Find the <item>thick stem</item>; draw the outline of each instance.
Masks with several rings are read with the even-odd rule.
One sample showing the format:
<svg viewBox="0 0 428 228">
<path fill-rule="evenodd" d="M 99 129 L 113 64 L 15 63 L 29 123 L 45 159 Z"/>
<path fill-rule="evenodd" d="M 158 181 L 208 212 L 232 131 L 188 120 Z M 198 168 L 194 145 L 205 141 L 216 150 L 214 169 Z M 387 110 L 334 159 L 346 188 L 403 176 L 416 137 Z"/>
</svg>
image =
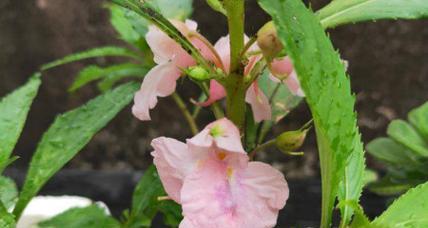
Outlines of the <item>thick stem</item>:
<svg viewBox="0 0 428 228">
<path fill-rule="evenodd" d="M 244 19 L 245 11 L 244 13 L 245 5 L 245 0 L 224 0 L 224 5 L 227 12 L 228 20 L 229 33 L 230 35 L 231 57 L 230 72 L 234 72 L 238 70 L 241 66 L 240 59 L 241 52 L 244 47 L 244 26 L 245 22 Z"/>
<path fill-rule="evenodd" d="M 244 48 L 244 18 L 245 0 L 224 0 L 224 6 L 227 12 L 230 38 L 230 74 L 227 78 L 225 84 L 227 94 L 226 103 L 226 109 L 227 117 L 242 131 L 245 121 L 245 112 L 246 106 L 245 102 L 246 86 L 244 82 L 244 67 L 241 61 L 241 53 Z"/>
<path fill-rule="evenodd" d="M 186 120 L 193 134 L 196 135 L 199 131 L 196 123 L 192 115 L 189 110 L 188 110 L 186 105 L 182 99 L 177 93 L 173 93 L 172 96 L 172 97 L 176 103 Z"/>
<path fill-rule="evenodd" d="M 247 86 L 245 84 L 242 76 L 234 74 L 230 74 L 228 78 L 226 86 L 227 97 L 226 98 L 226 113 L 228 118 L 242 131 L 244 126 L 245 120 L 246 105 L 245 100 L 246 90 Z"/>
</svg>

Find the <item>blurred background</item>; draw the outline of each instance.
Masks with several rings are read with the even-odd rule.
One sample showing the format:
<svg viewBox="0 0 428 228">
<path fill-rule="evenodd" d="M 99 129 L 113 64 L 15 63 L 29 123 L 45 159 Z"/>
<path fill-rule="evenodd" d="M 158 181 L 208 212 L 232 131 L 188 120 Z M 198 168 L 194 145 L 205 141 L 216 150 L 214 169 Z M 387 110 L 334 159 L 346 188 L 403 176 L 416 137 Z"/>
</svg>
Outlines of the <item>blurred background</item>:
<svg viewBox="0 0 428 228">
<path fill-rule="evenodd" d="M 349 63 L 348 71 L 357 100 L 358 119 L 364 142 L 383 135 L 390 120 L 398 118 L 405 118 L 408 111 L 428 100 L 428 21 L 383 21 L 344 26 L 328 31 L 336 48 Z M 120 40 L 109 22 L 109 11 L 103 7 L 103 0 L 0 0 L 0 96 L 3 96 L 24 83 L 31 74 L 42 64 L 72 53 L 99 46 L 125 44 Z M 87 170 L 129 171 L 142 170 L 151 163 L 150 148 L 151 139 L 161 135 L 183 139 L 191 134 L 173 101 L 165 97 L 152 112 L 153 122 L 142 122 L 132 117 L 129 106 L 106 128 L 99 133 L 79 155 L 68 164 L 68 168 Z M 26 168 L 37 143 L 56 115 L 78 106 L 98 94 L 95 87 L 88 86 L 74 94 L 69 94 L 67 90 L 77 72 L 92 61 L 83 61 L 54 69 L 46 73 L 38 96 L 34 103 L 22 136 L 15 150 L 15 154 L 21 157 L 13 166 L 19 169 Z M 289 157 L 274 151 L 271 156 L 260 156 L 284 172 L 288 179 L 318 178 L 317 152 L 313 132 L 311 132 L 303 150 L 307 153 L 302 157 Z M 226 22 L 221 15 L 211 10 L 203 0 L 195 0 L 195 8 L 193 17 L 199 24 L 199 30 L 213 42 L 226 33 Z M 275 128 L 274 135 L 288 129 L 297 129 L 311 118 L 306 104 L 301 104 Z M 246 33 L 252 35 L 270 18 L 257 6 L 256 0 L 248 0 Z M 186 98 L 197 97 L 199 92 L 196 88 L 186 83 L 179 88 Z M 328 2 L 323 0 L 312 0 L 311 5 L 315 11 Z M 94 63 L 100 64 L 116 62 L 114 58 L 97 58 Z M 368 157 L 368 166 L 382 171 L 382 166 Z M 200 122 L 201 126 L 209 121 L 210 116 L 206 112 Z"/>
</svg>

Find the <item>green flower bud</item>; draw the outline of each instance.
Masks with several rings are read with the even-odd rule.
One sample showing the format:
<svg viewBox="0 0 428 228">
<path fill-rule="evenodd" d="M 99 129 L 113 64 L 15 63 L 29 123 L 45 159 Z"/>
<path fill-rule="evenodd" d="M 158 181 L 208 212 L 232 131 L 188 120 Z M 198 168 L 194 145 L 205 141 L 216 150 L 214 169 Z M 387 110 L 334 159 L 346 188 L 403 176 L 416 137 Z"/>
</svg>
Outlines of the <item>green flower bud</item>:
<svg viewBox="0 0 428 228">
<path fill-rule="evenodd" d="M 225 15 L 227 15 L 227 13 L 223 6 L 222 1 L 216 0 L 207 0 L 208 5 L 213 9 Z"/>
<path fill-rule="evenodd" d="M 210 73 L 204 68 L 199 66 L 194 66 L 186 69 L 185 72 L 190 78 L 195 80 L 198 81 L 204 81 L 212 78 L 211 77 Z"/>
<path fill-rule="evenodd" d="M 276 138 L 275 143 L 278 149 L 285 153 L 289 153 L 298 149 L 302 146 L 306 137 L 308 130 L 309 129 L 292 131 L 285 132 L 283 133 Z"/>
<path fill-rule="evenodd" d="M 266 59 L 270 61 L 273 59 L 283 50 L 283 46 L 278 36 L 276 28 L 273 22 L 274 21 L 271 21 L 267 23 L 258 31 L 257 36 L 257 43 Z"/>
</svg>

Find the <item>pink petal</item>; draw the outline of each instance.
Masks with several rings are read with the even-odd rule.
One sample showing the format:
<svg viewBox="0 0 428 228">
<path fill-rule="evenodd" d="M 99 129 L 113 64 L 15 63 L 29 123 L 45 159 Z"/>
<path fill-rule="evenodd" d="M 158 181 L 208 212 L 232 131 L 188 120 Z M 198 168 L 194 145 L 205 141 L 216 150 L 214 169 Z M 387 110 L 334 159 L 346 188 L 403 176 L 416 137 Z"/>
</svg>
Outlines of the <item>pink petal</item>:
<svg viewBox="0 0 428 228">
<path fill-rule="evenodd" d="M 157 103 L 157 97 L 163 97 L 168 96 L 174 92 L 176 87 L 176 80 L 180 77 L 181 71 L 172 63 L 165 63 L 167 64 L 158 65 L 151 69 L 147 74 L 144 79 L 141 87 L 139 91 L 135 94 L 134 101 L 134 105 L 132 109 L 134 116 L 141 120 L 151 120 L 149 110 L 155 107 Z"/>
<path fill-rule="evenodd" d="M 275 169 L 269 165 L 261 162 L 250 162 L 247 169 L 242 178 L 241 184 L 245 185 L 249 189 L 261 199 L 265 201 L 273 209 L 279 210 L 283 208 L 289 196 L 289 190 L 288 185 L 282 173 Z"/>
<path fill-rule="evenodd" d="M 200 169 L 187 177 L 183 183 L 183 187 L 181 192 L 183 212 L 186 221 L 183 222 L 182 228 L 193 227 L 200 227 L 215 228 L 219 227 L 238 228 L 261 228 L 274 227 L 278 216 L 279 206 L 283 207 L 285 203 L 285 196 L 288 195 L 288 188 L 282 174 L 267 165 L 259 163 L 251 164 L 248 168 L 242 169 L 233 169 L 226 163 L 218 162 L 220 161 L 212 159 L 204 162 Z M 277 200 L 280 202 L 271 203 L 271 200 Z"/>
<path fill-rule="evenodd" d="M 177 43 L 163 32 L 154 26 L 149 26 L 149 30 L 146 36 L 146 40 L 151 49 L 154 54 L 154 61 L 158 64 L 162 64 L 170 61 L 174 62 L 178 66 L 183 67 L 194 65 L 194 61 L 190 55 Z M 175 26 L 183 33 L 187 33 L 191 31 L 183 22 L 177 21 L 172 21 Z"/>
<path fill-rule="evenodd" d="M 180 193 L 182 186 L 183 180 L 187 174 L 191 172 L 197 163 L 198 157 L 194 154 L 188 151 L 187 145 L 174 139 L 163 137 L 153 139 L 151 144 L 154 150 L 151 154 L 154 158 L 154 163 L 157 169 L 165 190 L 172 199 L 179 203 L 180 201 Z"/>
<path fill-rule="evenodd" d="M 197 103 L 196 104 L 203 107 L 206 107 L 219 100 L 225 97 L 226 96 L 226 92 L 223 86 L 216 81 L 215 80 L 211 80 L 210 83 L 210 95 L 209 97 L 205 102 Z"/>
<path fill-rule="evenodd" d="M 297 75 L 295 71 L 293 71 L 290 75 L 285 81 L 285 83 L 293 94 L 297 96 L 304 97 L 306 96 L 301 88 L 300 83 L 298 79 Z"/>
<path fill-rule="evenodd" d="M 239 130 L 232 122 L 225 118 L 223 118 L 212 123 L 205 127 L 205 129 L 191 139 L 188 139 L 188 144 L 191 144 L 192 146 L 204 148 L 210 148 L 215 147 L 226 152 L 246 154 L 242 146 L 240 134 Z M 213 136 L 213 132 L 218 133 Z"/>
<path fill-rule="evenodd" d="M 215 49 L 220 57 L 225 68 L 226 73 L 229 73 L 230 69 L 230 39 L 229 34 L 228 36 L 222 37 L 218 40 L 214 46 Z M 216 66 L 219 67 L 221 66 Z"/>
<path fill-rule="evenodd" d="M 269 103 L 269 100 L 261 90 L 258 86 L 257 83 L 253 83 L 249 88 L 247 91 L 246 96 L 246 102 L 250 104 L 253 112 L 254 119 L 257 123 L 258 122 L 265 120 L 269 120 L 272 118 L 272 114 L 271 107 Z"/>
<path fill-rule="evenodd" d="M 293 70 L 293 66 L 290 58 L 288 57 L 284 57 L 286 58 L 278 59 L 274 59 L 271 64 L 270 69 L 271 73 L 276 77 L 280 79 L 282 79 L 286 78 L 291 74 Z"/>
</svg>

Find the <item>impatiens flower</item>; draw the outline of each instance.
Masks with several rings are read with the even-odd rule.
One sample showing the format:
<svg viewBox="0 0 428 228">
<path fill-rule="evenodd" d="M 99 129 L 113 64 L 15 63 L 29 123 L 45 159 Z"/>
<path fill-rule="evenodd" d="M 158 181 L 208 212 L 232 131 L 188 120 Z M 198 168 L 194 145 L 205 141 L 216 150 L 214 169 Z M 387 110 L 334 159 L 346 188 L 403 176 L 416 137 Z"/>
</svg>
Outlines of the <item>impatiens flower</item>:
<svg viewBox="0 0 428 228">
<path fill-rule="evenodd" d="M 184 218 L 180 224 L 180 228 L 227 228 L 269 228 L 275 226 L 279 210 L 284 207 L 289 194 L 288 186 L 282 174 L 270 166 L 260 162 L 249 162 L 249 159 L 242 146 L 239 131 L 228 119 L 221 119 L 209 125 L 197 135 L 188 140 L 186 144 L 173 139 L 162 137 L 153 140 L 152 145 L 156 149 L 152 153 L 154 161 L 165 189 L 169 196 L 178 203 L 182 205 Z"/>
<path fill-rule="evenodd" d="M 141 120 L 151 120 L 149 110 L 153 108 L 157 103 L 157 97 L 165 97 L 170 95 L 175 91 L 176 85 L 176 81 L 180 76 L 182 74 L 181 69 L 197 64 L 190 55 L 177 43 L 163 32 L 154 26 L 150 26 L 146 36 L 146 40 L 154 55 L 154 60 L 157 65 L 149 71 L 145 77 L 140 90 L 136 94 L 134 98 L 133 114 Z M 191 33 L 196 33 L 197 26 L 196 22 L 187 19 L 185 23 L 178 21 L 172 21 L 179 31 L 191 41 L 194 46 L 198 48 L 204 57 L 211 58 L 212 55 L 206 45 L 198 39 L 191 37 Z"/>
<path fill-rule="evenodd" d="M 271 79 L 276 82 L 284 82 L 292 93 L 297 96 L 303 97 L 305 96 L 303 91 L 301 88 L 300 83 L 297 77 L 297 75 L 294 69 L 291 61 L 289 57 L 283 57 L 285 58 L 278 59 L 278 58 L 273 60 L 270 64 Z"/>
</svg>

